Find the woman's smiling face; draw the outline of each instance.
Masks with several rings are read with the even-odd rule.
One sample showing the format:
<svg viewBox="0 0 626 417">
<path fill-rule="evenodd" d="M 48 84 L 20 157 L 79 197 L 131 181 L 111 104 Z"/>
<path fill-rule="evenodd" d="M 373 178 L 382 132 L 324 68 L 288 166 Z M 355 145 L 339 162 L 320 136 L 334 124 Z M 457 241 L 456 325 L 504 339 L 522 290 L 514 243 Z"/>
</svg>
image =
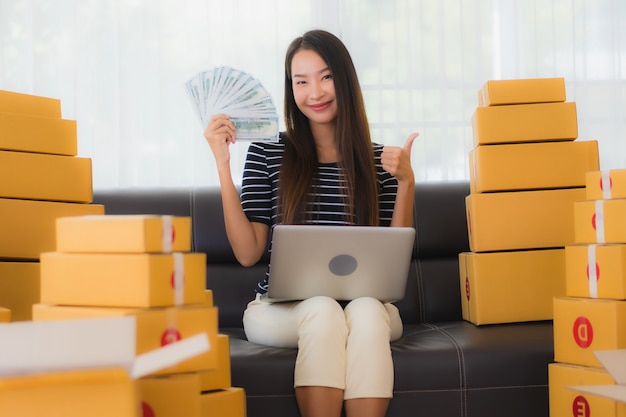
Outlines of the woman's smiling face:
<svg viewBox="0 0 626 417">
<path fill-rule="evenodd" d="M 334 81 L 331 72 L 326 63 L 319 54 L 311 50 L 303 49 L 294 54 L 291 64 L 292 84 L 295 102 L 300 111 L 309 119 L 311 124 L 324 124 L 335 123 L 337 115 L 337 106 L 336 102 Z"/>
</svg>

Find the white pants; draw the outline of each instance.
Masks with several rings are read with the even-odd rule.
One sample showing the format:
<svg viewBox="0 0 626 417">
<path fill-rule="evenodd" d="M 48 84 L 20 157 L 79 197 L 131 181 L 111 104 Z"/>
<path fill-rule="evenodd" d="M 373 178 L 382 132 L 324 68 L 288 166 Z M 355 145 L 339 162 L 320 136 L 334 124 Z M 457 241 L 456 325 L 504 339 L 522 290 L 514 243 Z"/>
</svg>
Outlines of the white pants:
<svg viewBox="0 0 626 417">
<path fill-rule="evenodd" d="M 244 330 L 249 341 L 267 346 L 298 348 L 294 377 L 295 386 L 320 386 L 344 389 L 344 398 L 391 398 L 394 378 L 391 351 L 389 342 L 402 336 L 402 322 L 397 308 L 392 304 L 384 304 L 374 298 L 360 298 L 352 301 L 344 309 L 333 299 L 321 296 L 298 302 L 282 303 L 270 303 L 259 300 L 259 296 L 249 303 L 243 317 Z"/>
</svg>

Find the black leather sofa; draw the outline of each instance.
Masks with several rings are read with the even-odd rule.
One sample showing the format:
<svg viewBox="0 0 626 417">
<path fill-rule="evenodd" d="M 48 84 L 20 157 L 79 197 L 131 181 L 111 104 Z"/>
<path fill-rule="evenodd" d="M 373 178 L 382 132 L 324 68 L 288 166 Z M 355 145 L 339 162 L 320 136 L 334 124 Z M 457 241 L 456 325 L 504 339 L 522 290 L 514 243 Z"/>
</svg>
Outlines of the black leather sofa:
<svg viewBox="0 0 626 417">
<path fill-rule="evenodd" d="M 469 250 L 464 201 L 469 192 L 469 184 L 465 182 L 416 183 L 415 192 L 415 212 L 416 242 L 405 299 L 397 303 L 404 322 L 404 336 L 392 344 L 395 373 L 395 389 L 388 413 L 388 417 L 423 416 L 452 417 L 540 417 L 549 415 L 547 365 L 553 361 L 553 344 L 552 321 L 479 326 L 463 321 L 461 314 L 458 253 Z M 164 189 L 141 189 L 96 190 L 93 202 L 105 204 L 107 214 L 138 213 L 192 216 L 193 229 L 193 251 L 207 253 L 207 287 L 213 290 L 214 301 L 219 309 L 220 333 L 230 335 L 232 385 L 246 389 L 248 417 L 299 416 L 293 388 L 293 370 L 296 354 L 295 349 L 274 348 L 256 345 L 246 340 L 241 323 L 242 313 L 247 303 L 253 296 L 253 289 L 265 270 L 266 257 L 256 266 L 245 268 L 236 263 L 225 234 L 219 188 Z"/>
</svg>

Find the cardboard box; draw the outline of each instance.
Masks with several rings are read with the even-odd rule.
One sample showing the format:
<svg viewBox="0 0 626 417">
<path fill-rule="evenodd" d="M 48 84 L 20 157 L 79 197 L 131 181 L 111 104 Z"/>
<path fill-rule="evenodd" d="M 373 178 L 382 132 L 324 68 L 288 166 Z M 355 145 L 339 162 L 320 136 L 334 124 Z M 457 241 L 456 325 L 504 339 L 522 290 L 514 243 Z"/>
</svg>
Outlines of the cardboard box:
<svg viewBox="0 0 626 417">
<path fill-rule="evenodd" d="M 0 197 L 20 199 L 26 199 L 83 203 L 88 203 L 92 201 L 92 174 L 91 159 L 66 156 L 39 154 L 22 152 L 0 151 L 0 177 L 4 179 L 0 184 Z"/>
<path fill-rule="evenodd" d="M 554 349 L 555 361 L 584 366 L 601 367 L 600 363 L 592 352 L 599 350 L 626 349 L 626 334 L 623 330 L 626 325 L 626 301 L 568 297 L 555 297 L 554 302 Z"/>
<path fill-rule="evenodd" d="M 62 218 L 57 219 L 56 228 L 56 248 L 57 252 L 80 253 L 154 253 L 185 252 L 191 251 L 191 217 L 145 215 L 102 215 L 100 216 L 86 216 Z"/>
<path fill-rule="evenodd" d="M 166 417 L 201 417 L 200 384 L 198 374 L 189 373 L 183 374 L 166 375 L 154 377 L 145 377 L 137 380 L 138 391 L 141 403 L 142 411 L 141 415 L 145 417 L 151 416 Z"/>
<path fill-rule="evenodd" d="M 553 319 L 553 297 L 565 295 L 565 258 L 563 249 L 551 249 L 553 250 L 520 251 L 481 253 L 459 253 L 460 283 L 462 299 L 462 314 L 464 319 L 477 325 L 548 320 Z"/>
<path fill-rule="evenodd" d="M 574 203 L 584 198 L 585 188 L 544 190 L 471 194 L 466 197 L 466 211 L 470 249 L 473 252 L 483 252 L 528 249 L 550 248 L 563 247 L 574 243 Z"/>
<path fill-rule="evenodd" d="M 101 417 L 139 417 L 138 410 L 138 397 L 136 392 L 135 383 L 128 375 L 125 369 L 116 369 L 88 370 L 76 370 L 31 376 L 24 376 L 8 378 L 0 378 L 0 416 L 12 416 L 31 417 L 47 415 L 69 417 L 82 417 L 86 416 Z"/>
<path fill-rule="evenodd" d="M 602 383 L 598 385 L 579 385 L 570 386 L 569 389 L 612 400 L 618 401 L 619 415 L 626 416 L 626 350 L 616 350 L 598 351 L 594 352 L 595 355 L 612 377 L 615 383 Z"/>
<path fill-rule="evenodd" d="M 32 306 L 40 301 L 40 266 L 38 262 L 0 262 L 0 305 L 10 309 L 12 312 L 12 321 L 24 321 L 32 319 Z"/>
<path fill-rule="evenodd" d="M 600 171 L 591 171 L 586 174 L 586 199 L 589 200 L 615 199 L 626 198 L 626 169 L 616 169 L 618 170 Z"/>
<path fill-rule="evenodd" d="M 596 140 L 589 141 L 550 142 L 492 145 L 488 146 L 482 145 L 475 148 L 469 153 L 470 187 L 472 193 L 500 191 L 530 190 L 581 187 L 586 187 L 586 172 L 599 169 L 598 145 Z"/>
<path fill-rule="evenodd" d="M 566 295 L 573 297 L 605 298 L 609 299 L 626 300 L 626 245 L 593 245 L 568 246 L 565 248 L 566 260 Z"/>
<path fill-rule="evenodd" d="M 609 373 L 604 369 L 557 363 L 548 364 L 550 417 L 594 416 L 611 417 L 626 417 L 626 415 L 619 416 L 616 401 L 600 398 L 594 395 L 581 394 L 567 388 L 572 385 L 585 385 L 610 384 L 614 382 Z"/>
<path fill-rule="evenodd" d="M 75 120 L 70 120 L 32 115 L 0 112 L 0 149 L 4 150 L 51 154 L 77 156 L 77 126 Z"/>
<path fill-rule="evenodd" d="M 11 310 L 8 309 L 3 307 L 0 307 L 0 323 L 6 323 L 11 321 Z"/>
<path fill-rule="evenodd" d="M 206 333 L 211 348 L 204 353 L 182 362 L 173 367 L 169 367 L 159 370 L 158 374 L 165 374 L 216 369 L 219 365 L 218 338 L 218 320 L 217 307 L 208 307 L 202 304 L 187 306 L 167 308 L 136 309 L 120 308 L 105 308 L 49 305 L 39 304 L 33 306 L 33 321 L 121 317 L 134 317 L 136 321 L 136 354 L 140 355 L 177 341 L 187 339 L 197 334 Z"/>
<path fill-rule="evenodd" d="M 140 411 L 135 380 L 166 366 L 170 366 L 204 352 L 208 349 L 208 341 L 204 333 L 189 339 L 177 342 L 138 357 L 134 355 L 135 318 L 123 318 L 13 323 L 0 325 L 0 380 L 0 415 L 12 416 L 61 415 L 65 417 L 102 416 L 136 417 Z"/>
<path fill-rule="evenodd" d="M 200 385 L 201 391 L 209 391 L 227 388 L 231 386 L 230 350 L 229 349 L 229 336 L 224 334 L 218 334 L 216 344 L 212 344 L 212 345 L 217 353 L 217 365 L 215 369 L 198 372 L 200 380 Z"/>
<path fill-rule="evenodd" d="M 245 392 L 243 388 L 231 387 L 226 389 L 202 393 L 201 398 L 201 413 L 202 417 L 246 417 L 246 405 Z"/>
<path fill-rule="evenodd" d="M 626 199 L 612 199 L 610 200 L 578 201 L 574 205 L 575 222 L 574 226 L 575 234 L 575 243 L 582 244 L 605 243 L 626 243 Z"/>
<path fill-rule="evenodd" d="M 474 146 L 493 144 L 511 143 L 576 140 L 578 133 L 576 106 L 574 102 L 559 103 L 526 104 L 485 107 L 477 107 L 472 116 L 472 125 Z"/>
<path fill-rule="evenodd" d="M 91 214 L 104 214 L 104 205 L 69 203 L 13 199 L 0 199 L 0 229 L 4 235 L 0 242 L 0 258 L 38 260 L 41 252 L 54 251 L 56 243 L 56 217 L 75 216 Z"/>
<path fill-rule="evenodd" d="M 145 254 L 71 254 L 56 252 L 41 253 L 41 303 L 48 304 L 117 307 L 157 307 L 201 303 L 205 302 L 206 270 L 206 255 L 201 253 Z"/>
<path fill-rule="evenodd" d="M 557 102 L 564 102 L 566 98 L 565 78 L 534 78 L 532 79 L 488 80 L 478 92 L 478 100 L 479 106 L 489 106 L 519 104 Z"/>
<path fill-rule="evenodd" d="M 12 113 L 33 115 L 54 118 L 61 118 L 61 103 L 59 99 L 9 91 L 4 90 L 0 90 L 0 112 L 5 113 Z"/>
</svg>

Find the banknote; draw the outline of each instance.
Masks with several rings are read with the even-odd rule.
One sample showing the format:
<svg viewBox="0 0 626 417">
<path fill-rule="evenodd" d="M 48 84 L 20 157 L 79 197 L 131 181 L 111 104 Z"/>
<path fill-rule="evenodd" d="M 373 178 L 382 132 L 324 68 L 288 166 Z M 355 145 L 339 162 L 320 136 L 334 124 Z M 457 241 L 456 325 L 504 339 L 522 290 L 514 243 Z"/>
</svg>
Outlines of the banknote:
<svg viewBox="0 0 626 417">
<path fill-rule="evenodd" d="M 219 113 L 229 115 L 236 127 L 236 137 L 240 140 L 274 141 L 278 140 L 279 120 L 274 102 L 270 94 L 264 87 L 261 82 L 246 72 L 227 66 L 219 66 L 200 72 L 185 82 L 185 89 L 195 112 L 198 117 L 204 129 L 213 115 Z"/>
</svg>

